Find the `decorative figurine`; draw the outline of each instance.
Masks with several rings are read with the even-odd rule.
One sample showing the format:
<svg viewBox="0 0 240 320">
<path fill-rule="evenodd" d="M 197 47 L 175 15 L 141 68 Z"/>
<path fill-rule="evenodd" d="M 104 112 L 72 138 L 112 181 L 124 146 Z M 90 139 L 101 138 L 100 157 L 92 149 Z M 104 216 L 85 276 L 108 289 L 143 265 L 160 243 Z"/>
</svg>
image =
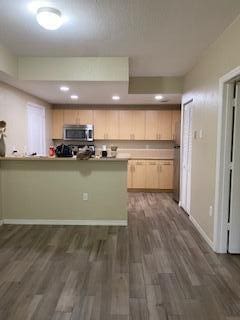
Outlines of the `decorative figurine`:
<svg viewBox="0 0 240 320">
<path fill-rule="evenodd" d="M 6 136 L 5 131 L 6 133 L 6 122 L 4 121 L 0 121 L 0 157 L 5 157 L 6 151 L 6 147 L 4 139 Z"/>
</svg>

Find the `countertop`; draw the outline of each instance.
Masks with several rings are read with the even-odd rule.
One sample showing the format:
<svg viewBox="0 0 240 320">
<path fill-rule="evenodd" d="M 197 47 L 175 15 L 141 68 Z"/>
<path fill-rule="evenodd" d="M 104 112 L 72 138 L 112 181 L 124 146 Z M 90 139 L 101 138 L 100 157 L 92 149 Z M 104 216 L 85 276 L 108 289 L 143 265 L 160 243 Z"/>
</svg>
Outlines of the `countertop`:
<svg viewBox="0 0 240 320">
<path fill-rule="evenodd" d="M 69 158 L 61 158 L 53 157 L 36 156 L 32 157 L 0 157 L 0 161 L 103 161 L 107 162 L 112 161 L 117 162 L 124 161 L 128 161 L 128 158 L 116 157 L 118 158 L 93 158 L 80 160 L 75 157 Z"/>
</svg>

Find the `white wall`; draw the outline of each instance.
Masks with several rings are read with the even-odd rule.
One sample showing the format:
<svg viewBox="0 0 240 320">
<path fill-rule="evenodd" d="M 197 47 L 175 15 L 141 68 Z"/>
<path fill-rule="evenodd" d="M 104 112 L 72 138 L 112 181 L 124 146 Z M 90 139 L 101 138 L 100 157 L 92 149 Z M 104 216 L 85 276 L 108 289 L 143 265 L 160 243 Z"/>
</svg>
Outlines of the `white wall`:
<svg viewBox="0 0 240 320">
<path fill-rule="evenodd" d="M 51 106 L 47 103 L 39 99 L 25 93 L 15 88 L 1 82 L 0 83 L 0 120 L 3 120 L 7 122 L 7 136 L 6 140 L 7 152 L 8 154 L 12 152 L 14 146 L 19 152 L 23 153 L 27 144 L 27 105 L 29 102 L 40 105 L 44 106 L 46 109 L 46 143 L 47 149 L 51 141 Z"/>
<path fill-rule="evenodd" d="M 203 128 L 203 139 L 198 139 L 193 141 L 192 175 L 192 183 L 191 192 L 192 200 L 191 213 L 193 217 L 211 240 L 213 239 L 213 233 L 214 217 L 209 217 L 209 206 L 214 204 L 215 191 L 216 161 L 217 125 L 219 94 L 219 78 L 240 65 L 240 43 L 239 39 L 240 33 L 240 15 L 236 21 L 229 27 L 224 32 L 213 45 L 211 45 L 195 66 L 185 77 L 183 102 L 193 99 L 193 129 L 198 131 Z"/>
</svg>

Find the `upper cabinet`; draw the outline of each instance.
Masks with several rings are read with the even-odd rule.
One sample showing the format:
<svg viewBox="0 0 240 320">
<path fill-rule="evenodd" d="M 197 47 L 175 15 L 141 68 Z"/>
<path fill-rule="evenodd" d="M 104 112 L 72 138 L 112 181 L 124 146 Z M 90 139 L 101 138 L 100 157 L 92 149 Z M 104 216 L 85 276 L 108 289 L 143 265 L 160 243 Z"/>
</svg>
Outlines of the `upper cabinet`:
<svg viewBox="0 0 240 320">
<path fill-rule="evenodd" d="M 119 111 L 115 110 L 94 110 L 93 125 L 94 123 L 94 139 L 103 140 L 107 140 L 111 139 L 112 140 L 119 139 Z"/>
<path fill-rule="evenodd" d="M 105 109 L 93 110 L 71 109 L 53 109 L 53 139 L 63 139 L 63 125 L 75 125 L 94 124 L 94 138 L 97 140 L 174 140 L 178 137 L 181 118 L 181 110 L 119 110 Z"/>
<path fill-rule="evenodd" d="M 87 110 L 69 109 L 64 109 L 64 124 L 67 125 L 79 125 L 92 124 L 93 122 L 93 111 L 91 110 Z"/>
<path fill-rule="evenodd" d="M 146 113 L 146 132 L 145 139 L 148 140 L 172 140 L 172 113 L 171 111 L 153 110 L 147 110 Z"/>
<path fill-rule="evenodd" d="M 63 109 L 53 109 L 52 114 L 52 139 L 63 139 Z"/>
<path fill-rule="evenodd" d="M 119 111 L 119 138 L 123 140 L 144 140 L 145 138 L 145 111 L 133 110 L 123 110 Z"/>
</svg>

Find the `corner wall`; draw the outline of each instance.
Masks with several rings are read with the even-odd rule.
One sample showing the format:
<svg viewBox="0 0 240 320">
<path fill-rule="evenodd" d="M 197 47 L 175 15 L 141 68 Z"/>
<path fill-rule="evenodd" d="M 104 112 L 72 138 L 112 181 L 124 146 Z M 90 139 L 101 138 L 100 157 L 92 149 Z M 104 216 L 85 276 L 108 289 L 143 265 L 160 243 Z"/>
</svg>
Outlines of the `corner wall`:
<svg viewBox="0 0 240 320">
<path fill-rule="evenodd" d="M 191 198 L 191 214 L 195 220 L 211 240 L 213 239 L 214 216 L 209 217 L 209 206 L 214 205 L 215 197 L 216 161 L 217 141 L 217 129 L 219 94 L 219 80 L 222 76 L 240 65 L 240 43 L 239 39 L 240 31 L 240 16 L 225 31 L 213 45 L 212 44 L 191 71 L 185 76 L 184 83 L 184 88 L 183 103 L 193 98 L 193 130 L 199 134 L 199 130 L 203 128 L 203 139 L 198 138 L 193 140 L 192 160 L 192 175 Z"/>
<path fill-rule="evenodd" d="M 10 154 L 14 146 L 19 152 L 23 153 L 27 144 L 27 104 L 31 102 L 32 103 L 46 107 L 46 146 L 50 145 L 51 137 L 51 106 L 47 103 L 24 92 L 4 83 L 0 82 L 0 120 L 5 120 L 7 123 L 7 136 L 6 141 L 7 153 Z"/>
</svg>

